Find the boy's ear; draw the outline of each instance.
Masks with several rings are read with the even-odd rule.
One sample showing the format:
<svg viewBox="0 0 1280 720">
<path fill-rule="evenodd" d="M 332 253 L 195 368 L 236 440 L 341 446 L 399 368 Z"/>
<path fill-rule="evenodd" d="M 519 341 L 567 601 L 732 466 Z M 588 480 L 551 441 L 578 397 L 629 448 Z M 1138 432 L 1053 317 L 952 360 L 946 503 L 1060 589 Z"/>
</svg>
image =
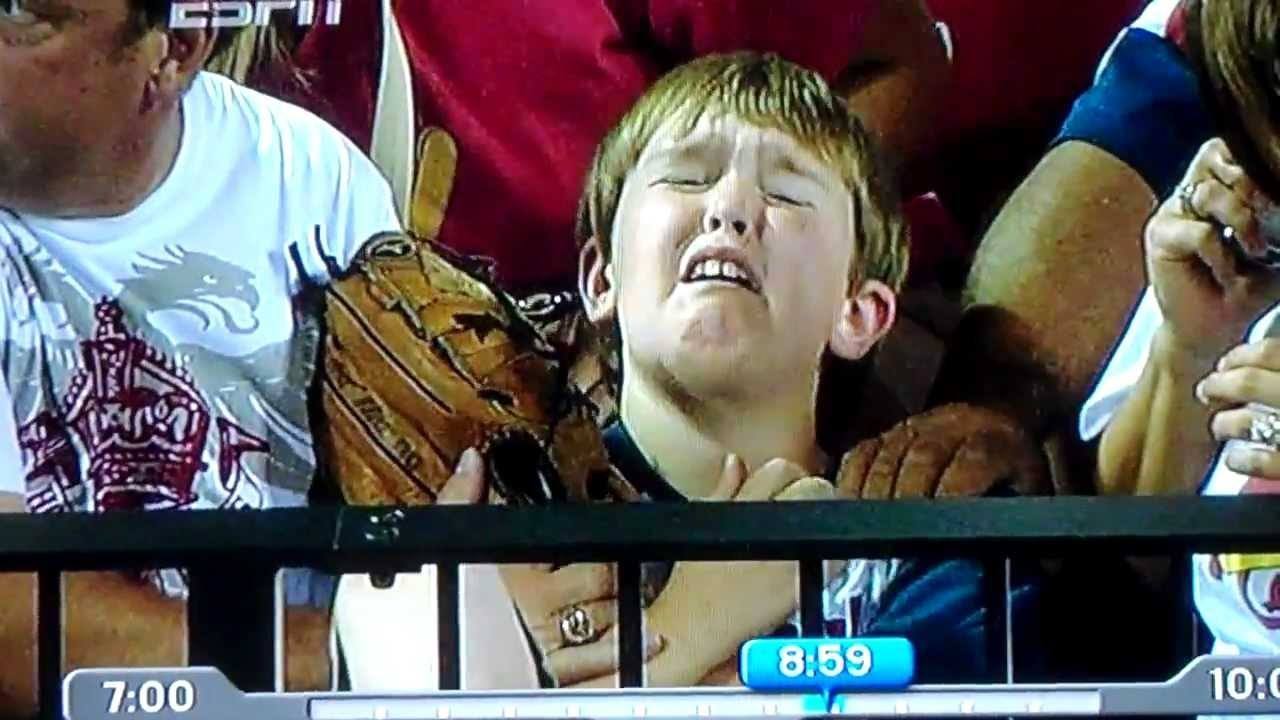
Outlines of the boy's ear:
<svg viewBox="0 0 1280 720">
<path fill-rule="evenodd" d="M 876 280 L 869 280 L 862 283 L 856 294 L 846 300 L 831 336 L 829 346 L 834 354 L 846 360 L 857 360 L 865 357 L 890 330 L 896 318 L 896 294 L 887 284 Z"/>
<path fill-rule="evenodd" d="M 591 238 L 581 249 L 579 261 L 579 289 L 589 320 L 595 324 L 613 319 L 616 312 L 616 291 L 612 266 L 605 258 L 598 238 Z"/>
</svg>

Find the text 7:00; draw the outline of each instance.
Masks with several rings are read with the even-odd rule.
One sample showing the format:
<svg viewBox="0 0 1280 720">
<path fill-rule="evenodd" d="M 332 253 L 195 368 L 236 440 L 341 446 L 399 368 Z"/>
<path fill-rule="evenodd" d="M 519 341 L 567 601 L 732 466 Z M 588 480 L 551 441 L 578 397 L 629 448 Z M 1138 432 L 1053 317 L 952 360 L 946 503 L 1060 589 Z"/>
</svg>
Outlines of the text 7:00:
<svg viewBox="0 0 1280 720">
<path fill-rule="evenodd" d="M 131 713 L 135 711 L 135 696 L 137 709 L 144 713 L 158 713 L 164 711 L 183 713 L 192 710 L 195 704 L 195 688 L 189 680 L 177 680 L 167 683 L 156 680 L 148 680 L 141 683 L 136 692 L 128 689 L 128 682 L 115 680 L 102 681 L 102 689 L 110 691 L 111 695 L 107 711 L 110 715 L 122 712 Z"/>
</svg>

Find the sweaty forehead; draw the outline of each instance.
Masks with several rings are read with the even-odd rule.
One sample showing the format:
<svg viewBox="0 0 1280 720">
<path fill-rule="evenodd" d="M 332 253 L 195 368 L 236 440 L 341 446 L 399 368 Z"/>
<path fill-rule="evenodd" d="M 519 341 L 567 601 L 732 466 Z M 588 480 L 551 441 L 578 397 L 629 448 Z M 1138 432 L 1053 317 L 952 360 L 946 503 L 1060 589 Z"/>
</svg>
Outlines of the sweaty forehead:
<svg viewBox="0 0 1280 720">
<path fill-rule="evenodd" d="M 638 160 L 638 167 L 691 163 L 725 162 L 735 153 L 750 152 L 765 170 L 806 177 L 823 184 L 840 182 L 840 173 L 790 133 L 773 127 L 764 127 L 744 120 L 734 115 L 708 115 L 701 117 L 690 131 L 674 119 L 663 124 L 654 134 Z"/>
</svg>

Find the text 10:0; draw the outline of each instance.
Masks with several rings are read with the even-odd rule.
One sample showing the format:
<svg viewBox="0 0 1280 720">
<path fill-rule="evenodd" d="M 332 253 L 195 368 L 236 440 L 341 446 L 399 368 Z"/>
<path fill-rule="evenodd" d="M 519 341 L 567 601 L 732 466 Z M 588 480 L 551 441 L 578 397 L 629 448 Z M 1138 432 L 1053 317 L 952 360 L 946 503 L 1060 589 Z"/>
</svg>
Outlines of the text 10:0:
<svg viewBox="0 0 1280 720">
<path fill-rule="evenodd" d="M 1230 699 L 1240 701 L 1255 699 L 1261 700 L 1280 699 L 1280 668 L 1272 669 L 1265 677 L 1257 676 L 1249 669 L 1244 667 L 1236 667 L 1228 669 L 1219 667 L 1210 669 L 1212 699 L 1218 701 Z"/>
</svg>

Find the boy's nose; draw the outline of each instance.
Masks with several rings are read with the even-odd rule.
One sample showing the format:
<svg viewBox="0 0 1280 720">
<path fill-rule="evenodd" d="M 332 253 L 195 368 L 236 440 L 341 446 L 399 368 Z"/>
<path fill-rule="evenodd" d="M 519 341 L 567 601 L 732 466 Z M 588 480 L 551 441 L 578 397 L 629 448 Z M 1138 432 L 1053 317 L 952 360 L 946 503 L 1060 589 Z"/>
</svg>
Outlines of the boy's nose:
<svg viewBox="0 0 1280 720">
<path fill-rule="evenodd" d="M 714 232 L 719 230 L 727 224 L 731 227 L 733 232 L 738 235 L 745 235 L 748 225 L 744 219 L 738 218 L 726 218 L 722 217 L 723 213 L 709 213 L 705 229 L 706 232 Z"/>
</svg>

